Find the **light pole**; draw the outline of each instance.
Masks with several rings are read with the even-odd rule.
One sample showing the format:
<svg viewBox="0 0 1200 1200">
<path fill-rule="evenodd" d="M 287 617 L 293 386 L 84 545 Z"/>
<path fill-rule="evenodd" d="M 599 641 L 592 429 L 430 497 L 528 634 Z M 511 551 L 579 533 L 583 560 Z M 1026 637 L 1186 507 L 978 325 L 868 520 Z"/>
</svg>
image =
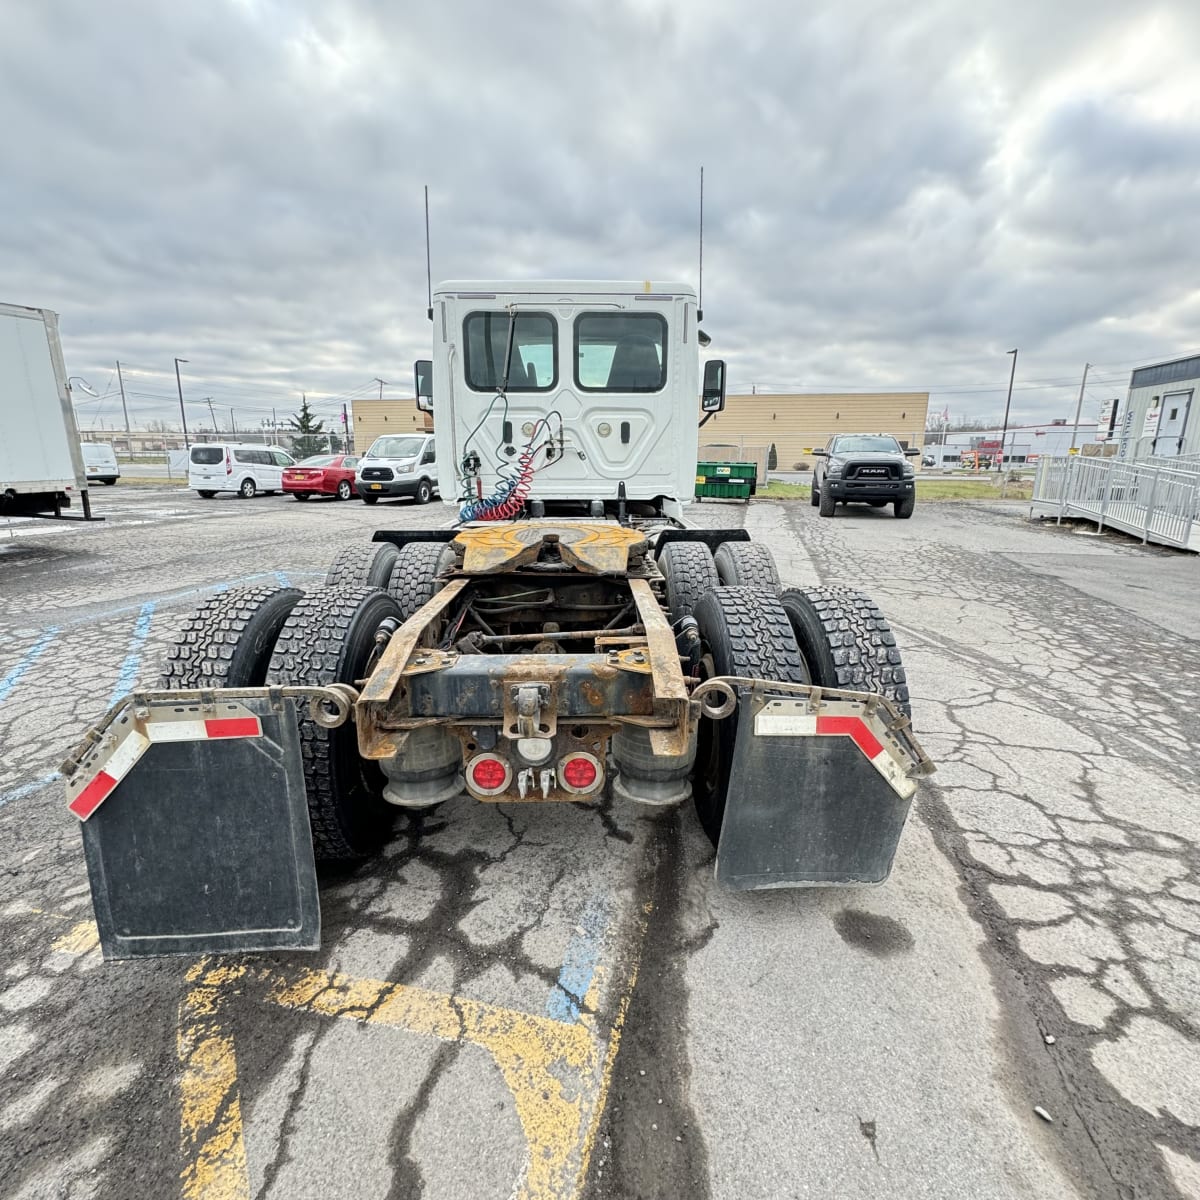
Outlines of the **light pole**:
<svg viewBox="0 0 1200 1200">
<path fill-rule="evenodd" d="M 188 435 L 184 405 L 179 367 L 180 363 L 186 363 L 189 361 L 176 357 L 174 360 L 177 379 L 177 386 L 185 445 L 184 449 L 188 449 L 190 445 Z"/>
<path fill-rule="evenodd" d="M 1018 348 L 1005 352 L 1012 356 L 1012 363 L 1004 416 L 1000 452 L 998 457 L 997 470 L 1001 470 L 1005 455 L 1005 446 L 1015 371 L 1018 353 Z"/>
</svg>

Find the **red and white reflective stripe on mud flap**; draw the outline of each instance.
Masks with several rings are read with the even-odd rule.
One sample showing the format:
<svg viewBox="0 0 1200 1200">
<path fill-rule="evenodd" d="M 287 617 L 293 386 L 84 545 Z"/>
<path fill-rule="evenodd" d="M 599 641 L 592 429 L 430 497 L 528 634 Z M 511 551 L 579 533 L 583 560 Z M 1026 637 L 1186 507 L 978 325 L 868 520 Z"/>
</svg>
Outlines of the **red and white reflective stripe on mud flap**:
<svg viewBox="0 0 1200 1200">
<path fill-rule="evenodd" d="M 151 742 L 175 742 L 250 737 L 258 737 L 262 735 L 261 723 L 256 716 L 186 721 L 158 721 L 149 723 L 146 728 Z"/>
<path fill-rule="evenodd" d="M 861 717 L 850 715 L 823 715 L 792 713 L 773 713 L 766 711 L 759 713 L 755 720 L 755 733 L 759 736 L 847 736 L 903 799 L 911 797 L 916 789 L 916 782 L 910 779 L 897 761 Z"/>
<path fill-rule="evenodd" d="M 149 739 L 135 730 L 131 730 L 107 761 L 104 766 L 67 806 L 80 820 L 87 820 L 97 808 L 111 793 L 149 746 Z"/>
<path fill-rule="evenodd" d="M 262 736 L 261 722 L 256 716 L 199 720 L 153 721 L 147 722 L 145 735 L 136 730 L 131 730 L 95 776 L 69 804 L 69 809 L 82 820 L 87 820 L 110 794 L 152 743 L 179 742 L 254 737 Z"/>
</svg>

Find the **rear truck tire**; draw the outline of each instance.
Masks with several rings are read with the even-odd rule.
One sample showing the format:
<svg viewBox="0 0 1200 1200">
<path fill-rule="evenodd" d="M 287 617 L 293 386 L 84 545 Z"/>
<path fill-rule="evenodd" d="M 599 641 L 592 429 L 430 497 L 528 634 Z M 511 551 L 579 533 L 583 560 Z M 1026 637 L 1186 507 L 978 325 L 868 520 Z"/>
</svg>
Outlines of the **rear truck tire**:
<svg viewBox="0 0 1200 1200">
<path fill-rule="evenodd" d="M 362 495 L 361 498 L 364 504 L 369 505 L 373 505 L 377 503 L 379 499 L 379 497 L 375 495 Z"/>
<path fill-rule="evenodd" d="M 419 481 L 414 497 L 415 504 L 422 505 L 427 504 L 432 498 L 433 490 L 431 482 L 427 479 L 423 478 Z"/>
<path fill-rule="evenodd" d="M 353 492 L 351 484 L 346 480 L 342 480 L 337 484 L 336 495 L 336 499 L 340 501 L 345 501 L 351 499 Z"/>
<path fill-rule="evenodd" d="M 831 494 L 827 494 L 823 488 L 819 494 L 819 516 L 832 518 L 835 514 L 837 501 Z"/>
<path fill-rule="evenodd" d="M 814 483 L 810 485 L 810 503 L 812 507 L 818 507 L 820 502 L 819 497 L 819 491 L 814 482 Z"/>
<path fill-rule="evenodd" d="M 907 519 L 912 517 L 915 507 L 915 495 L 910 495 L 894 502 L 894 514 L 897 519 Z"/>
<path fill-rule="evenodd" d="M 101 481 L 104 485 L 109 486 L 114 486 L 117 480 L 112 478 L 106 478 Z"/>
<path fill-rule="evenodd" d="M 356 728 L 352 720 L 332 730 L 319 725 L 308 715 L 307 704 L 300 703 L 297 712 L 313 846 L 318 862 L 360 860 L 378 849 L 388 838 L 394 810 L 382 799 L 386 778 L 377 762 L 359 757 Z M 395 600 L 377 588 L 321 588 L 305 595 L 297 604 L 279 633 L 268 672 L 268 684 L 318 686 L 337 682 L 355 684 L 369 674 L 380 648 L 374 638 L 382 621 L 399 616 Z"/>
<path fill-rule="evenodd" d="M 455 552 L 446 542 L 409 542 L 400 549 L 393 563 L 386 589 L 400 607 L 404 621 L 412 616 L 445 585 L 437 576 L 455 562 Z"/>
<path fill-rule="evenodd" d="M 779 589 L 780 579 L 775 561 L 768 547 L 760 543 L 748 542 L 723 542 L 718 547 L 714 556 L 715 567 L 721 584 L 727 586 Z"/>
<path fill-rule="evenodd" d="M 198 495 L 203 499 L 210 499 L 215 498 L 216 492 L 212 490 L 198 490 Z"/>
<path fill-rule="evenodd" d="M 168 689 L 257 687 L 264 684 L 278 633 L 304 592 L 299 589 L 274 585 L 251 585 L 228 590 L 205 600 L 184 623 L 173 644 L 168 649 L 160 676 L 161 687 Z"/>
<path fill-rule="evenodd" d="M 386 588 L 399 552 L 396 546 L 389 542 L 353 543 L 342 548 L 335 557 L 326 575 L 324 582 L 327 587 L 337 586 Z"/>
<path fill-rule="evenodd" d="M 238 494 L 241 498 L 246 499 L 252 498 L 256 493 L 257 488 L 254 480 L 250 478 L 243 480 L 238 489 Z"/>
<path fill-rule="evenodd" d="M 712 554 L 707 545 L 701 542 L 674 541 L 666 544 L 658 558 L 657 564 L 665 579 L 668 609 L 672 624 L 692 614 L 696 604 L 705 593 L 719 586 L 720 581 Z"/>
<path fill-rule="evenodd" d="M 760 589 L 720 587 L 702 595 L 694 610 L 702 642 L 701 674 L 704 678 L 725 675 L 805 684 L 811 681 L 788 616 L 777 597 Z M 740 713 L 736 711 L 721 721 L 702 716 L 698 724 L 696 757 L 692 780 L 697 816 L 714 846 L 720 838 Z"/>
<path fill-rule="evenodd" d="M 879 607 L 866 595 L 854 589 L 834 587 L 786 588 L 780 595 L 780 602 L 789 619 L 798 646 L 815 685 L 879 694 L 888 698 L 905 716 L 911 716 L 909 689 L 897 641 Z"/>
</svg>

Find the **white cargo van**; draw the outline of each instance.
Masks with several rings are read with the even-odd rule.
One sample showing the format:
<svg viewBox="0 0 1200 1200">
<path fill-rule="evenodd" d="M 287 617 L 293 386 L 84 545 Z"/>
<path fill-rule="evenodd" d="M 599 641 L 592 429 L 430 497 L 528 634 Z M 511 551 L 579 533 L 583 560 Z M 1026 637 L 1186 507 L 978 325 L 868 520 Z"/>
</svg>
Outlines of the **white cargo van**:
<svg viewBox="0 0 1200 1200">
<path fill-rule="evenodd" d="M 110 486 L 115 484 L 120 474 L 113 446 L 109 444 L 82 442 L 80 447 L 88 483 L 99 482 Z"/>
<path fill-rule="evenodd" d="M 196 490 L 203 499 L 210 499 L 219 491 L 235 492 L 244 499 L 252 497 L 258 492 L 271 493 L 282 490 L 282 473 L 284 468 L 294 465 L 295 460 L 281 449 L 256 445 L 228 443 L 206 443 L 192 445 L 189 456 L 188 486 Z"/>
</svg>

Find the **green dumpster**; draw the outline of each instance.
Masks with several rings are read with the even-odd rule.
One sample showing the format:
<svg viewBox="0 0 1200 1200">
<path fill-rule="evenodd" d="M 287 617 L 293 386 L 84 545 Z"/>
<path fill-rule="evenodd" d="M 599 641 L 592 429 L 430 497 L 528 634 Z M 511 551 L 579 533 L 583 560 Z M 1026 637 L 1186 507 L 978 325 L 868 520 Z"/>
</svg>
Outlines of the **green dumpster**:
<svg viewBox="0 0 1200 1200">
<path fill-rule="evenodd" d="M 695 494 L 697 498 L 708 497 L 747 500 L 756 490 L 756 465 L 751 462 L 721 462 L 712 461 L 698 463 L 697 469 Z"/>
</svg>

